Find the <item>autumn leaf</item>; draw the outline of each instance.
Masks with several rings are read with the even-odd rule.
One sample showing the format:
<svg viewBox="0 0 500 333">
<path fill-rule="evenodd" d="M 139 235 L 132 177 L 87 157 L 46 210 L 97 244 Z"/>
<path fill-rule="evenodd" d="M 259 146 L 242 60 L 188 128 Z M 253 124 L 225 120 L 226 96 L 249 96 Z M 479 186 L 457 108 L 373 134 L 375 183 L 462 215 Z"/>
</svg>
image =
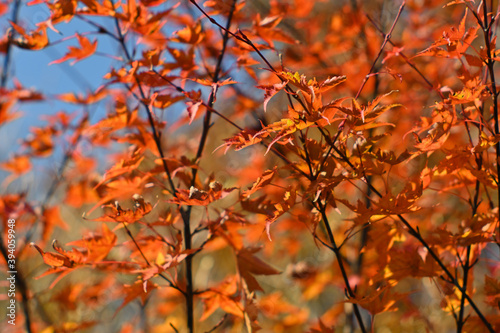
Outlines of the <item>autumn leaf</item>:
<svg viewBox="0 0 500 333">
<path fill-rule="evenodd" d="M 64 202 L 69 205 L 75 207 L 81 207 L 83 204 L 90 203 L 97 201 L 100 198 L 94 188 L 94 185 L 90 184 L 85 180 L 82 180 L 77 182 L 69 184 L 67 189 L 65 201 Z"/>
<path fill-rule="evenodd" d="M 273 275 L 280 274 L 280 272 L 264 262 L 253 254 L 260 250 L 257 248 L 241 248 L 237 253 L 237 261 L 238 271 L 245 281 L 249 290 L 252 291 L 263 291 L 262 287 L 259 284 L 253 275 Z"/>
<path fill-rule="evenodd" d="M 44 252 L 40 247 L 35 244 L 31 244 L 42 256 L 43 259 L 46 264 L 55 267 L 65 266 L 70 268 L 73 267 L 73 262 L 67 257 L 61 254 L 57 253 Z"/>
<path fill-rule="evenodd" d="M 397 311 L 397 301 L 405 297 L 406 295 L 397 293 L 392 291 L 388 285 L 383 285 L 379 287 L 374 286 L 370 286 L 366 288 L 362 292 L 358 291 L 355 299 L 351 299 L 348 301 L 358 304 L 368 311 L 373 315 L 384 312 L 393 311 Z M 362 294 L 367 296 L 361 296 Z"/>
<path fill-rule="evenodd" d="M 238 286 L 236 277 L 230 277 L 219 283 L 219 284 L 200 294 L 203 304 L 203 312 L 200 321 L 204 321 L 214 313 L 217 309 L 221 309 L 226 312 L 242 319 L 244 315 L 244 309 L 237 295 Z"/>
<path fill-rule="evenodd" d="M 135 199 L 136 203 L 133 209 L 122 209 L 117 200 L 114 204 L 103 205 L 105 206 L 101 207 L 104 209 L 104 215 L 100 217 L 88 220 L 92 221 L 112 222 L 123 223 L 134 223 L 138 221 L 148 214 L 152 211 L 153 207 L 150 203 L 145 203 L 143 199 L 139 196 Z"/>
<path fill-rule="evenodd" d="M 205 37 L 205 33 L 203 32 L 202 27 L 199 21 L 193 25 L 189 25 L 180 30 L 179 30 L 174 33 L 177 37 L 172 40 L 177 42 L 191 44 L 195 45 L 201 43 Z"/>
<path fill-rule="evenodd" d="M 252 186 L 252 187 L 242 192 L 242 197 L 247 198 L 248 198 L 254 193 L 257 191 L 270 183 L 272 178 L 277 173 L 277 169 L 276 167 L 271 170 L 268 170 L 263 173 L 262 176 L 257 179 Z"/>
<path fill-rule="evenodd" d="M 56 24 L 62 22 L 69 22 L 74 16 L 76 12 L 77 6 L 77 0 L 57 0 L 52 3 L 46 2 L 47 5 L 51 11 L 51 15 L 50 19 L 52 24 Z"/>
<path fill-rule="evenodd" d="M 285 88 L 287 84 L 287 81 L 281 81 L 283 82 L 271 85 L 260 85 L 256 87 L 265 91 L 263 107 L 264 107 L 264 111 L 267 111 L 267 106 L 271 98 L 277 94 L 277 93 Z"/>
<path fill-rule="evenodd" d="M 101 89 L 95 92 L 86 94 L 65 93 L 57 95 L 58 99 L 65 102 L 77 104 L 89 105 L 100 101 L 108 96 L 110 92 L 105 89 Z"/>
<path fill-rule="evenodd" d="M 19 175 L 23 174 L 27 172 L 31 169 L 31 162 L 29 156 L 23 155 L 16 155 L 18 156 L 14 156 L 8 161 L 0 163 L 0 168 L 1 168 L 10 172 L 12 172 L 17 175 Z"/>
<path fill-rule="evenodd" d="M 187 110 L 186 108 L 189 118 L 189 124 L 191 124 L 196 117 L 200 106 L 202 106 L 203 102 L 200 100 L 196 101 L 190 101 L 186 103 L 187 107 Z"/>
<path fill-rule="evenodd" d="M 216 150 L 224 146 L 226 146 L 225 153 L 233 146 L 236 151 L 243 149 L 243 148 L 251 146 L 261 142 L 262 138 L 258 135 L 260 132 L 254 130 L 246 129 L 230 138 L 224 139 L 225 143 L 216 148 Z"/>
<path fill-rule="evenodd" d="M 97 39 L 92 42 L 86 37 L 79 34 L 76 34 L 80 47 L 69 46 L 69 51 L 66 55 L 59 59 L 52 62 L 48 65 L 61 63 L 70 59 L 74 58 L 76 59 L 70 64 L 73 65 L 77 62 L 89 57 L 95 53 L 97 46 Z"/>
<path fill-rule="evenodd" d="M 47 207 L 43 212 L 43 238 L 45 239 L 51 235 L 55 226 L 57 226 L 65 230 L 69 230 L 69 227 L 65 221 L 64 221 L 60 215 L 60 207 L 56 206 L 51 207 Z"/>
<path fill-rule="evenodd" d="M 487 303 L 493 307 L 499 307 L 500 305 L 500 280 L 494 278 L 487 275 L 485 275 L 484 291 L 487 299 Z"/>
<path fill-rule="evenodd" d="M 206 206 L 215 201 L 223 198 L 231 192 L 237 188 L 223 188 L 221 184 L 215 181 L 210 184 L 208 191 L 199 189 L 193 186 L 189 190 L 183 189 L 178 189 L 175 197 L 168 202 L 181 205 L 196 206 Z"/>
<path fill-rule="evenodd" d="M 296 191 L 293 189 L 288 189 L 284 194 L 282 201 L 275 204 L 274 207 L 274 211 L 271 216 L 266 219 L 266 232 L 269 239 L 271 240 L 270 232 L 270 228 L 271 224 L 275 222 L 278 218 L 287 212 L 295 205 L 296 195 Z"/>
<path fill-rule="evenodd" d="M 78 247 L 85 248 L 88 250 L 87 261 L 92 262 L 97 262 L 103 260 L 107 256 L 110 251 L 115 245 L 117 241 L 117 236 L 103 223 L 100 233 L 92 233 L 88 236 L 76 241 L 71 242 L 66 244 Z"/>
<path fill-rule="evenodd" d="M 120 310 L 132 301 L 139 298 L 143 304 L 148 298 L 153 291 L 159 287 L 155 284 L 148 280 L 147 282 L 137 281 L 131 285 L 124 285 L 122 288 L 122 295 L 124 295 L 124 299 L 121 305 L 115 310 L 114 316 L 116 316 Z"/>
<path fill-rule="evenodd" d="M 14 35 L 14 36 L 11 40 L 15 45 L 21 48 L 31 50 L 39 50 L 43 49 L 49 45 L 49 41 L 48 39 L 46 30 L 47 26 L 44 24 L 40 25 L 35 31 L 28 33 L 21 27 L 14 22 L 10 22 L 15 31 L 20 35 L 18 36 Z"/>
<path fill-rule="evenodd" d="M 31 246 L 35 247 L 37 251 L 41 254 L 43 259 L 45 263 L 56 268 L 61 267 L 72 268 L 76 265 L 84 264 L 87 258 L 86 253 L 78 251 L 74 248 L 70 251 L 65 250 L 59 246 L 56 240 L 52 241 L 52 246 L 57 253 L 51 252 L 45 252 L 37 245 L 31 242 Z"/>
</svg>

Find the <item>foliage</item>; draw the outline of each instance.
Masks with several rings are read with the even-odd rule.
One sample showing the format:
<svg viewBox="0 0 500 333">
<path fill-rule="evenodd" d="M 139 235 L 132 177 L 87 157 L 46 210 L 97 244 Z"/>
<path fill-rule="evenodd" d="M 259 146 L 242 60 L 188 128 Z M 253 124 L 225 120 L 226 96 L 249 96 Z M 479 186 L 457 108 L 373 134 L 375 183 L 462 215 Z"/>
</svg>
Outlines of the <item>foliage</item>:
<svg viewBox="0 0 500 333">
<path fill-rule="evenodd" d="M 146 0 L 33 0 L 27 5 L 50 10 L 50 17 L 37 23 L 23 19 L 21 0 L 10 0 L 0 5 L 6 28 L 0 47 L 4 62 L 1 74 L 0 129 L 6 137 L 28 103 L 64 106 L 65 110 L 46 115 L 22 140 L 0 164 L 6 175 L 0 196 L 2 273 L 8 271 L 9 254 L 16 256 L 17 326 L 2 322 L 6 332 L 258 332 L 418 331 L 499 332 L 500 285 L 499 274 L 500 137 L 495 63 L 500 60 L 496 44 L 498 5 L 495 1 L 375 1 L 371 2 L 199 0 L 180 1 Z M 27 87 L 10 71 L 22 49 L 35 53 L 64 48 L 64 52 L 48 61 L 51 69 L 64 65 L 72 80 L 82 83 L 84 64 L 100 59 L 113 60 L 99 87 L 57 92 L 45 86 Z M 10 250 L 8 220 L 15 219 L 16 250 Z M 68 35 L 63 31 L 74 23 L 87 30 Z M 47 161 L 60 161 L 56 173 L 46 170 Z M 25 185 L 32 175 L 41 186 Z"/>
</svg>

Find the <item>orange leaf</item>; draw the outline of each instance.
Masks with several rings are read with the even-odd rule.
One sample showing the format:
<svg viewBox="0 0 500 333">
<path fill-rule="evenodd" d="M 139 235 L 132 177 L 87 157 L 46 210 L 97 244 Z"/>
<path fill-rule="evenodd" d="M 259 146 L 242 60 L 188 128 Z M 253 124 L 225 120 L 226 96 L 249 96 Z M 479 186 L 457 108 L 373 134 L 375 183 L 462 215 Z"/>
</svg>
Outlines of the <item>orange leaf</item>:
<svg viewBox="0 0 500 333">
<path fill-rule="evenodd" d="M 263 291 L 263 290 L 253 275 L 273 275 L 280 274 L 280 272 L 261 260 L 255 256 L 253 254 L 260 249 L 243 248 L 237 252 L 237 261 L 238 271 L 245 281 L 250 291 L 258 290 Z"/>
<path fill-rule="evenodd" d="M 51 234 L 54 227 L 58 226 L 66 230 L 69 229 L 68 225 L 63 221 L 60 215 L 60 210 L 58 206 L 53 206 L 55 207 L 50 207 L 45 209 L 43 213 L 43 226 L 44 224 L 42 239 L 47 239 Z"/>
<path fill-rule="evenodd" d="M 49 45 L 49 42 L 46 31 L 47 26 L 46 24 L 42 24 L 34 31 L 28 34 L 23 28 L 13 22 L 10 22 L 14 29 L 20 36 L 16 36 L 12 39 L 12 43 L 23 49 L 36 50 L 40 50 L 44 48 Z"/>
<path fill-rule="evenodd" d="M 149 280 L 145 282 L 140 281 L 136 281 L 133 285 L 125 285 L 123 288 L 122 293 L 125 297 L 123 302 L 114 313 L 114 316 L 124 307 L 129 303 L 135 299 L 140 297 L 142 304 L 145 302 L 149 295 L 153 290 L 159 287 L 155 284 L 154 284 Z"/>
<path fill-rule="evenodd" d="M 75 60 L 70 64 L 73 65 L 77 62 L 82 60 L 90 56 L 95 53 L 97 46 L 97 40 L 90 42 L 86 37 L 76 34 L 76 36 L 80 45 L 80 48 L 72 46 L 69 46 L 69 52 L 63 57 L 57 60 L 51 62 L 49 65 L 54 64 L 61 63 L 70 59 L 75 57 Z"/>
<path fill-rule="evenodd" d="M 69 258 L 64 255 L 57 253 L 44 252 L 40 247 L 33 243 L 31 245 L 36 248 L 37 251 L 41 254 L 44 261 L 47 264 L 54 267 L 59 267 L 63 266 L 68 267 L 73 267 L 73 263 Z"/>
<path fill-rule="evenodd" d="M 243 191 L 242 196 L 246 198 L 250 197 L 251 195 L 257 191 L 270 183 L 272 178 L 273 178 L 277 171 L 276 167 L 271 170 L 268 170 L 263 173 L 262 176 L 257 179 L 254 183 L 252 187 L 247 190 Z"/>
<path fill-rule="evenodd" d="M 68 243 L 67 245 L 71 245 L 88 249 L 87 261 L 99 261 L 103 260 L 114 246 L 117 240 L 117 236 L 103 223 L 101 233 L 93 234 L 80 240 Z"/>
<path fill-rule="evenodd" d="M 25 155 L 16 155 L 18 156 L 14 156 L 11 160 L 1 163 L 0 164 L 0 168 L 15 173 L 16 175 L 20 175 L 27 172 L 31 169 L 31 163 L 29 157 Z"/>
</svg>

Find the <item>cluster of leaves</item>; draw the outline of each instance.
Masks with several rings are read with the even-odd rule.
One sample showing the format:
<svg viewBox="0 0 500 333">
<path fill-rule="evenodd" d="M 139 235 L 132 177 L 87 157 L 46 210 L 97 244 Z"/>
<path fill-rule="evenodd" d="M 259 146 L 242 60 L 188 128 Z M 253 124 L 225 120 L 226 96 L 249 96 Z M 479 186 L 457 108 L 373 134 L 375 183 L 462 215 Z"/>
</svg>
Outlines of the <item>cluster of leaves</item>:
<svg viewBox="0 0 500 333">
<path fill-rule="evenodd" d="M 358 2 L 209 0 L 205 1 L 119 0 L 32 0 L 28 5 L 49 9 L 50 18 L 30 26 L 19 13 L 22 1 L 13 0 L 0 6 L 1 15 L 12 15 L 0 44 L 5 61 L 1 75 L 0 130 L 7 131 L 27 102 L 64 104 L 69 109 L 45 117 L 46 124 L 34 127 L 15 152 L 0 165 L 7 174 L 0 198 L 2 264 L 7 267 L 8 219 L 16 219 L 16 247 L 19 323 L 9 331 L 78 332 L 214 331 L 333 332 L 341 328 L 353 331 L 396 330 L 402 323 L 409 330 L 499 331 L 500 208 L 500 137 L 495 63 L 500 59 L 496 45 L 497 4 L 471 1 L 377 1 L 362 5 Z M 9 73 L 14 55 L 22 49 L 36 52 L 67 45 L 66 54 L 49 62 L 52 69 L 70 60 L 74 80 L 82 76 L 78 66 L 103 56 L 114 60 L 101 85 L 85 91 L 55 92 L 46 87 L 27 88 Z M 36 177 L 47 188 L 23 187 L 24 181 L 44 167 L 44 160 L 63 157 L 55 176 Z M 64 27 L 80 23 L 88 31 L 62 37 Z M 95 121 L 94 110 L 108 110 Z M 105 47 L 113 42 L 116 54 Z"/>
</svg>

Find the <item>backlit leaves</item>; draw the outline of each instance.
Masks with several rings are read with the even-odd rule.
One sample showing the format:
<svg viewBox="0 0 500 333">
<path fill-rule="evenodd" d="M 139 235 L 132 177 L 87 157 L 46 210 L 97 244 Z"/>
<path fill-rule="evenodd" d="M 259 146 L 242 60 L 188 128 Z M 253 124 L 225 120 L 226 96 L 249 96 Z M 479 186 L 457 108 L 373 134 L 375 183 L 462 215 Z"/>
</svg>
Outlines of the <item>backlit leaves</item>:
<svg viewBox="0 0 500 333">
<path fill-rule="evenodd" d="M 183 189 L 179 189 L 176 194 L 176 197 L 170 200 L 169 202 L 181 205 L 196 206 L 206 206 L 215 201 L 223 198 L 236 188 L 223 188 L 221 184 L 215 181 L 210 184 L 207 190 L 198 189 L 193 186 L 188 190 Z"/>
<path fill-rule="evenodd" d="M 14 218 L 20 286 L 25 286 L 34 327 L 66 332 L 92 328 L 80 313 L 114 311 L 117 319 L 107 318 L 107 326 L 125 332 L 139 329 L 139 314 L 150 331 L 189 331 L 186 312 L 192 302 L 197 331 L 328 332 L 361 329 L 350 309 L 362 308 L 365 330 L 396 330 L 404 319 L 407 331 L 449 330 L 453 319 L 463 331 L 497 331 L 499 323 L 493 319 L 499 304 L 496 257 L 490 253 L 498 239 L 498 193 L 496 101 L 498 92 L 492 71 L 500 57 L 495 38 L 496 2 L 484 2 L 474 8 L 471 1 L 450 1 L 445 9 L 430 1 L 407 4 L 389 32 L 389 20 L 380 26 L 376 17 L 393 17 L 394 11 L 379 12 L 377 4 L 298 0 L 261 2 L 224 0 L 204 1 L 124 0 L 34 0 L 29 3 L 50 11 L 37 23 L 20 13 L 0 40 L 0 53 L 11 58 L 1 71 L 0 124 L 9 140 L 10 126 L 21 133 L 0 163 L 5 176 L 0 204 L 3 235 L 0 262 L 8 263 L 9 220 Z M 83 61 L 93 70 L 102 70 L 92 62 L 112 58 L 112 67 L 99 74 L 105 82 L 85 82 L 87 71 L 72 66 L 66 74 L 78 84 L 39 87 L 25 80 L 23 59 L 28 54 L 44 59 L 36 51 L 49 47 L 63 56 L 51 63 Z M 433 310 L 431 321 L 419 295 L 435 287 L 441 309 Z M 31 121 L 44 108 L 57 108 L 29 130 L 18 131 L 21 114 Z M 49 296 L 39 293 L 35 283 L 58 287 Z M 26 280 L 41 267 L 46 280 Z M 56 318 L 38 310 L 53 308 L 64 314 Z M 0 4 L 0 14 L 10 16 L 9 6 Z M 65 24 L 79 21 L 78 33 Z M 51 66 L 49 75 L 65 67 Z M 70 38 L 73 43 L 67 50 L 63 43 Z M 33 241 L 31 252 L 23 247 Z M 118 325 L 112 320 L 127 320 Z"/>
<path fill-rule="evenodd" d="M 76 59 L 70 64 L 72 65 L 79 61 L 91 56 L 95 53 L 97 46 L 97 39 L 92 42 L 84 36 L 77 34 L 76 36 L 78 40 L 79 47 L 69 46 L 69 50 L 67 54 L 61 58 L 50 63 L 51 64 L 58 64 L 73 58 Z"/>
<path fill-rule="evenodd" d="M 262 287 L 259 284 L 253 275 L 273 275 L 281 273 L 264 262 L 253 254 L 260 249 L 244 248 L 237 251 L 237 264 L 238 270 L 243 279 L 244 279 L 247 286 L 250 291 L 263 291 Z"/>
<path fill-rule="evenodd" d="M 28 33 L 25 29 L 13 22 L 10 22 L 12 26 L 17 33 L 17 36 L 15 33 L 11 40 L 15 45 L 19 47 L 24 49 L 35 50 L 40 50 L 48 46 L 49 42 L 46 30 L 47 26 L 45 24 L 41 24 L 36 30 Z"/>
<path fill-rule="evenodd" d="M 133 209 L 122 209 L 117 201 L 113 204 L 103 205 L 104 212 L 106 213 L 102 216 L 91 220 L 93 221 L 111 222 L 126 223 L 133 223 L 138 221 L 146 215 L 150 213 L 153 208 L 151 204 L 146 202 L 139 196 L 134 198 L 136 203 Z"/>
</svg>

